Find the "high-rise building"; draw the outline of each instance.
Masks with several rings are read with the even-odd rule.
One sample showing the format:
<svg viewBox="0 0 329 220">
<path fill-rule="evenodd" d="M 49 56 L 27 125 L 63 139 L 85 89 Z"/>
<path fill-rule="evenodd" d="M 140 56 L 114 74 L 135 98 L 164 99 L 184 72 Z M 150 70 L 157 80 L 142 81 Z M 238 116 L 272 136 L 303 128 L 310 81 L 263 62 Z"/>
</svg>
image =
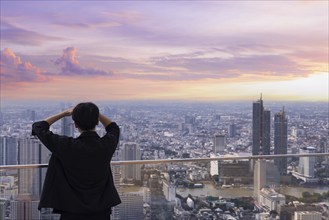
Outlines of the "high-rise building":
<svg viewBox="0 0 329 220">
<path fill-rule="evenodd" d="M 165 197 L 168 202 L 175 201 L 176 197 L 176 186 L 172 183 L 165 181 L 163 181 L 163 192 Z"/>
<path fill-rule="evenodd" d="M 223 155 L 224 153 L 225 148 L 226 144 L 226 139 L 225 135 L 217 134 L 214 136 L 213 143 L 213 153 L 215 154 L 219 154 Z"/>
<path fill-rule="evenodd" d="M 6 207 L 7 199 L 4 198 L 0 198 L 0 219 L 5 219 L 6 217 Z"/>
<path fill-rule="evenodd" d="M 119 211 L 120 219 L 129 220 L 142 220 L 144 219 L 143 208 L 143 195 L 140 193 L 135 192 L 131 192 L 129 193 L 124 193 L 120 194 L 120 196 L 122 203 L 117 206 Z"/>
<path fill-rule="evenodd" d="M 27 198 L 30 196 L 24 196 L 22 197 L 27 197 L 25 198 L 18 198 L 15 200 L 11 200 L 10 203 L 11 210 L 11 214 L 9 219 L 12 220 L 24 219 L 29 220 L 35 220 L 40 219 L 40 217 L 41 213 L 39 212 L 38 207 L 39 202 L 38 200 L 34 200 L 31 198 Z"/>
<path fill-rule="evenodd" d="M 138 144 L 133 142 L 128 142 L 130 143 L 124 143 L 123 145 L 122 154 L 123 160 L 129 161 L 134 160 L 139 160 L 141 159 L 141 155 L 140 148 Z M 121 168 L 122 174 L 122 178 L 130 180 L 141 180 L 141 164 L 126 164 L 128 165 L 123 165 Z"/>
<path fill-rule="evenodd" d="M 320 153 L 325 153 L 329 152 L 329 144 L 327 142 L 327 138 L 323 137 L 321 137 L 320 142 Z M 324 164 L 329 164 L 329 157 L 327 156 L 325 157 L 318 157 L 318 160 L 320 160 L 320 162 L 323 161 L 326 163 Z"/>
<path fill-rule="evenodd" d="M 4 124 L 4 119 L 3 114 L 0 110 L 0 125 Z"/>
<path fill-rule="evenodd" d="M 280 112 L 275 114 L 274 119 L 274 154 L 287 154 L 288 136 L 288 131 L 287 127 L 288 121 L 285 114 L 284 107 Z M 281 175 L 283 175 L 287 174 L 287 158 L 276 158 L 274 161 L 276 166 L 277 166 Z"/>
<path fill-rule="evenodd" d="M 50 151 L 45 147 L 41 143 L 38 139 L 30 138 L 19 138 L 18 141 L 18 164 L 37 164 L 48 163 L 50 156 Z M 43 180 L 45 179 L 46 169 L 38 168 L 30 169 L 18 169 L 18 193 L 21 195 L 30 195 L 39 196 L 41 192 Z"/>
<path fill-rule="evenodd" d="M 36 119 L 36 112 L 33 110 L 31 110 L 31 113 L 30 120 L 34 122 Z"/>
<path fill-rule="evenodd" d="M 74 133 L 74 125 L 73 121 L 71 117 L 63 117 L 61 120 L 61 134 L 64 135 L 68 136 L 73 137 Z"/>
<path fill-rule="evenodd" d="M 262 154 L 265 155 L 269 155 L 270 153 L 270 126 L 271 114 L 269 110 L 265 110 L 263 106 L 263 101 L 261 96 L 258 101 L 254 102 L 253 103 L 252 136 L 252 140 L 253 144 L 252 149 L 252 154 L 254 155 L 258 155 Z"/>
<path fill-rule="evenodd" d="M 228 134 L 230 138 L 234 138 L 236 135 L 236 125 L 234 124 L 230 124 L 228 127 Z"/>
<path fill-rule="evenodd" d="M 48 219 L 52 216 L 55 217 L 49 211 L 51 210 L 45 210 L 41 214 L 37 208 L 39 203 L 39 198 L 41 193 L 42 187 L 46 173 L 46 168 L 28 168 L 24 169 L 18 169 L 18 195 L 15 199 L 10 201 L 11 213 L 11 219 L 40 219 L 42 215 L 42 219 Z M 18 164 L 39 164 L 48 163 L 51 154 L 49 150 L 44 146 L 41 143 L 38 139 L 32 138 L 19 138 L 17 142 L 17 152 Z"/>
<path fill-rule="evenodd" d="M 325 153 L 329 152 L 329 147 L 327 142 L 327 138 L 323 137 L 321 137 L 320 142 L 320 153 Z"/>
<path fill-rule="evenodd" d="M 0 139 L 0 165 L 6 165 L 6 148 L 5 141 L 5 137 L 1 136 Z"/>
<path fill-rule="evenodd" d="M 34 122 L 36 118 L 36 114 L 35 110 L 31 110 L 29 108 L 26 112 L 26 118 L 31 121 Z"/>
<path fill-rule="evenodd" d="M 314 170 L 315 162 L 316 158 L 314 156 L 312 157 L 308 156 L 310 157 L 299 157 L 299 168 L 298 170 L 301 175 L 307 178 L 314 178 L 314 174 L 315 174 Z M 311 147 L 300 148 L 299 153 L 302 154 L 315 153 L 317 148 Z"/>
<path fill-rule="evenodd" d="M 27 109 L 25 112 L 24 111 L 22 116 L 27 120 L 34 122 L 36 118 L 36 114 L 35 110 Z"/>
<path fill-rule="evenodd" d="M 17 160 L 17 138 L 13 137 L 1 136 L 0 139 L 0 165 L 15 165 L 18 163 Z"/>
<path fill-rule="evenodd" d="M 119 194 L 121 194 L 120 182 L 121 174 L 120 175 L 121 169 L 119 165 L 112 165 L 111 168 L 112 168 L 112 172 L 114 183 L 115 186 Z M 120 215 L 118 206 L 116 206 L 112 208 L 111 219 L 116 220 L 120 220 Z M 115 160 L 118 158 L 114 158 L 111 160 Z"/>
<path fill-rule="evenodd" d="M 195 117 L 190 115 L 186 115 L 185 118 L 185 124 L 192 124 L 192 126 L 195 122 Z"/>
<path fill-rule="evenodd" d="M 213 176 L 218 175 L 219 173 L 219 161 L 217 160 L 211 160 L 210 163 L 210 175 Z M 210 158 L 214 158 L 217 156 L 213 153 L 211 153 L 210 156 Z"/>
</svg>

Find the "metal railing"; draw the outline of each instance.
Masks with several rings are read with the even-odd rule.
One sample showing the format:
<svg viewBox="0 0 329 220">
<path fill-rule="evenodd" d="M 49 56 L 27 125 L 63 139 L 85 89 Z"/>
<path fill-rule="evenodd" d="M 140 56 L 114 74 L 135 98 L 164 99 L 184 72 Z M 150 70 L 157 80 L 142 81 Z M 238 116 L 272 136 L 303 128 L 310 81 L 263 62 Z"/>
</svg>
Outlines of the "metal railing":
<svg viewBox="0 0 329 220">
<path fill-rule="evenodd" d="M 168 159 L 146 160 L 142 160 L 120 161 L 113 161 L 112 160 L 111 165 L 118 165 L 139 164 L 155 164 L 164 163 L 187 162 L 208 162 L 213 161 L 236 160 L 242 160 L 249 159 L 247 160 L 264 159 L 270 159 L 286 157 L 286 158 L 291 157 L 314 157 L 325 156 L 329 157 L 329 153 L 310 153 L 308 154 L 285 154 L 269 155 L 265 155 L 243 156 L 224 156 L 220 157 L 202 158 L 183 158 L 185 159 L 178 158 Z M 48 167 L 48 164 L 25 164 L 23 165 L 2 165 L 1 164 L 0 169 L 12 169 L 33 168 L 43 168 Z"/>
</svg>

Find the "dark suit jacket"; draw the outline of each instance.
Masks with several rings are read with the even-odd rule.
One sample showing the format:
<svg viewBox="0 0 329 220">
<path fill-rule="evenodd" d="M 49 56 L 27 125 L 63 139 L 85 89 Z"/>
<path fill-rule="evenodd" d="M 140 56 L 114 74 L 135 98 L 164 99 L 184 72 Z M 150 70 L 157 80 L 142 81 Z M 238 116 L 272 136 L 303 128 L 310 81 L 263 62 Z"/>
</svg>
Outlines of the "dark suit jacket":
<svg viewBox="0 0 329 220">
<path fill-rule="evenodd" d="M 33 123 L 32 130 L 32 134 L 37 136 L 44 145 L 52 152 L 43 188 L 39 205 L 39 209 L 44 208 L 52 208 L 60 213 L 62 212 L 79 213 L 100 213 L 110 211 L 112 207 L 122 202 L 121 201 L 114 185 L 113 179 L 111 171 L 110 162 L 118 144 L 120 132 L 119 127 L 113 122 L 105 128 L 107 132 L 102 138 L 95 132 L 90 131 L 84 132 L 77 138 L 69 137 L 55 134 L 49 130 L 49 124 L 43 121 Z"/>
</svg>

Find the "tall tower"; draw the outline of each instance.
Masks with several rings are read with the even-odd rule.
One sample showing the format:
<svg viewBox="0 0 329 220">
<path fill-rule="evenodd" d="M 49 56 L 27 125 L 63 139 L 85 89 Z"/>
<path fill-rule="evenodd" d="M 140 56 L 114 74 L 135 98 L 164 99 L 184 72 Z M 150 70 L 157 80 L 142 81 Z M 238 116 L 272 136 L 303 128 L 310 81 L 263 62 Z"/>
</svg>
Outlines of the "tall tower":
<svg viewBox="0 0 329 220">
<path fill-rule="evenodd" d="M 325 153 L 329 152 L 329 146 L 327 142 L 327 138 L 323 137 L 321 137 L 320 142 L 320 153 Z M 325 164 L 329 165 L 329 160 L 328 155 L 326 158 L 325 156 L 323 157 L 318 158 L 321 160 L 319 161 L 324 161 L 325 163 Z"/>
<path fill-rule="evenodd" d="M 71 117 L 63 117 L 61 120 L 61 134 L 64 135 L 68 136 L 73 137 L 74 133 L 74 125 L 73 121 Z"/>
<path fill-rule="evenodd" d="M 6 206 L 7 200 L 5 198 L 1 198 L 0 196 L 0 219 L 5 219 L 6 215 L 6 208 L 7 204 Z"/>
<path fill-rule="evenodd" d="M 17 160 L 17 146 L 18 142 L 16 137 L 1 136 L 0 139 L 0 164 L 3 165 L 15 165 L 18 163 Z"/>
<path fill-rule="evenodd" d="M 144 219 L 143 208 L 143 194 L 139 192 L 128 192 L 120 195 L 120 196 L 122 203 L 117 206 L 119 213 L 120 219 L 129 220 L 135 220 Z"/>
<path fill-rule="evenodd" d="M 0 165 L 6 165 L 6 150 L 5 137 L 1 136 L 0 137 Z"/>
<path fill-rule="evenodd" d="M 119 165 L 114 165 L 112 164 L 111 166 L 113 178 L 114 183 L 117 190 L 120 196 L 123 192 L 121 191 L 123 191 L 121 187 L 120 188 L 121 172 L 121 166 Z M 120 220 L 120 215 L 118 206 L 114 206 L 116 207 L 112 207 L 111 219 L 114 220 Z M 112 161 L 118 161 L 123 158 L 120 158 L 119 155 L 119 151 L 122 149 L 119 149 L 119 150 L 115 152 L 112 158 Z"/>
<path fill-rule="evenodd" d="M 253 139 L 252 155 L 258 155 L 262 154 L 265 155 L 269 155 L 270 153 L 270 124 L 271 114 L 269 110 L 265 110 L 263 106 L 263 105 L 262 95 L 259 100 L 255 102 L 253 102 L 253 112 L 252 133 Z"/>
<path fill-rule="evenodd" d="M 287 117 L 286 119 L 284 108 L 280 111 L 281 112 L 275 114 L 274 119 L 274 154 L 287 154 L 288 137 L 287 134 Z M 287 174 L 287 158 L 276 158 L 274 161 L 276 166 L 277 166 L 281 175 Z"/>
<path fill-rule="evenodd" d="M 27 168 L 25 169 L 18 169 L 18 194 L 15 199 L 10 201 L 11 207 L 11 219 L 40 219 L 40 215 L 43 215 L 37 209 L 39 202 L 39 197 L 41 193 L 42 186 L 46 173 L 46 168 Z M 18 164 L 35 164 L 48 163 L 50 152 L 46 147 L 42 146 L 41 142 L 37 139 L 31 138 L 19 138 L 17 152 Z"/>
<path fill-rule="evenodd" d="M 31 138 L 19 138 L 18 141 L 18 164 L 37 164 L 48 163 L 50 156 L 50 151 L 46 147 L 42 146 L 41 142 L 37 139 Z M 30 195 L 34 196 L 39 197 L 42 188 L 42 184 L 46 173 L 46 169 L 38 168 L 33 168 L 29 169 L 18 169 L 18 193 L 21 195 Z"/>
<path fill-rule="evenodd" d="M 233 123 L 229 125 L 228 128 L 228 133 L 230 138 L 234 138 L 236 134 L 236 125 Z"/>
<path fill-rule="evenodd" d="M 123 148 L 122 154 L 123 160 L 140 160 L 141 158 L 141 154 L 139 145 L 136 143 L 131 142 L 129 143 L 124 143 Z M 129 164 L 127 165 L 123 165 L 121 171 L 122 169 L 122 178 L 130 180 L 141 180 L 141 165 L 139 164 Z"/>
<path fill-rule="evenodd" d="M 310 178 L 314 178 L 315 172 L 314 173 L 315 159 L 317 159 L 313 156 L 311 157 L 299 157 L 299 173 L 305 177 Z M 301 148 L 299 151 L 300 154 L 314 153 L 316 152 L 316 148 L 312 147 L 303 147 L 305 148 Z"/>
<path fill-rule="evenodd" d="M 214 154 L 218 154 L 218 153 L 222 155 L 224 154 L 225 144 L 226 146 L 226 140 L 225 135 L 217 134 L 214 136 L 213 151 Z"/>
<path fill-rule="evenodd" d="M 39 212 L 38 207 L 39 201 L 37 200 L 32 200 L 31 196 L 30 196 L 24 195 L 26 196 L 18 196 L 21 197 L 15 200 L 11 200 L 10 203 L 11 211 L 11 215 L 10 219 L 14 220 L 22 219 L 33 220 L 37 219 L 41 219 L 41 212 Z"/>
<path fill-rule="evenodd" d="M 121 174 L 120 175 L 121 169 L 119 165 L 113 165 L 111 166 L 112 170 L 113 178 L 115 186 L 120 196 L 122 194 L 122 190 L 120 186 L 120 182 Z M 118 206 L 114 206 L 116 207 L 112 207 L 111 219 L 116 220 L 120 220 L 120 214 Z"/>
</svg>

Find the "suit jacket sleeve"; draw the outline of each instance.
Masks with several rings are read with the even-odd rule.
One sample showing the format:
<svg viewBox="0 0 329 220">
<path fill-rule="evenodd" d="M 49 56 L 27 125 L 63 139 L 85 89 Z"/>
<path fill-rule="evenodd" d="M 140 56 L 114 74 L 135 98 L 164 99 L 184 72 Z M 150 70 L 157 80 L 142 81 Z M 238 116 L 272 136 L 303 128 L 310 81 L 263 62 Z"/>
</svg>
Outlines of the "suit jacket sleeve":
<svg viewBox="0 0 329 220">
<path fill-rule="evenodd" d="M 59 153 L 59 147 L 66 144 L 71 139 L 73 139 L 66 136 L 58 135 L 49 130 L 50 126 L 46 121 L 38 121 L 40 122 L 35 122 L 32 126 L 32 135 L 36 135 L 43 144 L 53 153 Z"/>
</svg>

